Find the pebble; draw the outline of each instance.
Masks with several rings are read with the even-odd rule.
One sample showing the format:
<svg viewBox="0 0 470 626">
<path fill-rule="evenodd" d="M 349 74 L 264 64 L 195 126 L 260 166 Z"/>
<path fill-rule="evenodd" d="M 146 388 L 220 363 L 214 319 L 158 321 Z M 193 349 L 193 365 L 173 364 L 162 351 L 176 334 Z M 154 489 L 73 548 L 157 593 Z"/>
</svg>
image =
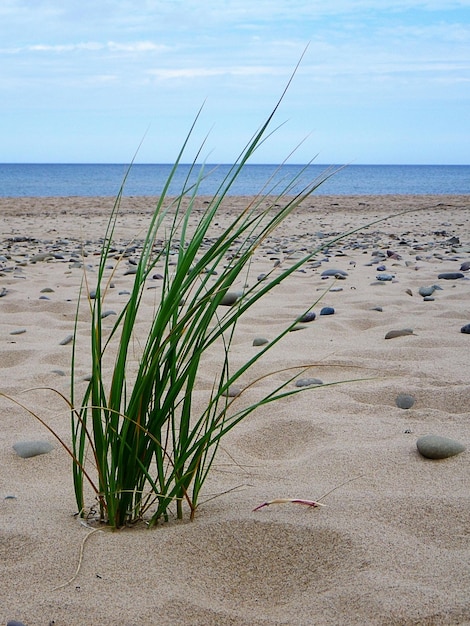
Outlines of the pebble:
<svg viewBox="0 0 470 626">
<path fill-rule="evenodd" d="M 225 293 L 221 300 L 219 304 L 223 306 L 231 306 L 235 304 L 239 300 L 241 296 L 240 292 L 233 292 L 227 291 L 229 292 Z"/>
<path fill-rule="evenodd" d="M 465 277 L 463 273 L 459 272 L 446 272 L 438 275 L 438 279 L 455 280 Z"/>
<path fill-rule="evenodd" d="M 323 385 L 323 381 L 317 378 L 307 378 L 303 379 L 300 379 L 296 380 L 295 385 L 296 387 L 300 387 L 315 386 Z"/>
<path fill-rule="evenodd" d="M 113 310 L 107 310 L 101 313 L 101 318 L 103 319 L 107 317 L 112 315 L 116 315 L 116 312 Z"/>
<path fill-rule="evenodd" d="M 328 277 L 332 276 L 338 278 L 346 278 L 349 274 L 343 270 L 330 268 L 323 271 L 321 274 L 322 277 Z"/>
<path fill-rule="evenodd" d="M 10 620 L 7 622 L 7 626 L 25 626 L 25 624 L 24 623 L 17 620 Z"/>
<path fill-rule="evenodd" d="M 270 341 L 266 338 L 260 337 L 253 339 L 253 343 L 252 345 L 256 347 L 268 344 L 269 342 Z"/>
<path fill-rule="evenodd" d="M 13 448 L 18 455 L 23 458 L 28 458 L 43 454 L 49 453 L 53 448 L 53 447 L 49 442 L 45 441 L 24 441 L 22 442 L 18 442 L 13 445 Z"/>
<path fill-rule="evenodd" d="M 435 301 L 435 298 L 431 296 L 425 296 L 423 299 L 423 301 Z"/>
<path fill-rule="evenodd" d="M 376 306 L 371 309 L 371 310 L 381 312 L 383 312 L 383 307 L 379 306 Z"/>
<path fill-rule="evenodd" d="M 461 333 L 468 334 L 470 334 L 470 323 L 465 325 L 461 328 Z"/>
<path fill-rule="evenodd" d="M 73 340 L 73 335 L 68 335 L 61 341 L 60 341 L 59 345 L 66 345 L 72 342 Z"/>
<path fill-rule="evenodd" d="M 241 394 L 242 390 L 241 388 L 234 386 L 230 386 L 225 392 L 223 395 L 227 397 L 236 397 Z"/>
<path fill-rule="evenodd" d="M 307 323 L 315 320 L 316 318 L 316 313 L 312 311 L 309 311 L 301 317 L 300 317 L 298 321 L 301 323 Z"/>
<path fill-rule="evenodd" d="M 385 339 L 389 339 L 404 336 L 412 335 L 414 334 L 412 329 L 407 328 L 407 329 L 392 330 L 387 332 L 385 336 Z"/>
<path fill-rule="evenodd" d="M 10 332 L 10 335 L 18 335 L 23 334 L 27 332 L 26 329 L 23 328 L 21 329 L 14 330 Z"/>
<path fill-rule="evenodd" d="M 392 281 L 394 277 L 394 275 L 389 274 L 385 273 L 381 273 L 376 275 L 376 279 L 379 281 L 385 281 L 383 282 Z"/>
<path fill-rule="evenodd" d="M 461 272 L 466 271 L 470 269 L 470 261 L 466 261 L 461 264 L 460 269 Z"/>
<path fill-rule="evenodd" d="M 302 330 L 308 327 L 305 326 L 305 325 L 297 323 L 291 328 L 289 332 L 294 332 Z"/>
<path fill-rule="evenodd" d="M 405 409 L 409 409 L 413 406 L 415 402 L 415 398 L 412 396 L 408 394 L 399 394 L 396 398 L 396 404 L 398 408 Z"/>
<path fill-rule="evenodd" d="M 40 293 L 54 293 L 54 290 L 51 288 L 48 287 L 41 289 Z"/>
<path fill-rule="evenodd" d="M 433 294 L 436 289 L 436 285 L 432 285 L 430 286 L 423 286 L 419 288 L 418 292 L 422 297 L 430 296 Z"/>
<path fill-rule="evenodd" d="M 320 312 L 320 315 L 332 315 L 335 313 L 335 309 L 332 307 L 323 307 Z"/>
<path fill-rule="evenodd" d="M 54 256 L 50 253 L 46 252 L 44 253 L 39 253 L 34 255 L 29 259 L 30 263 L 34 263 L 44 261 L 50 260 L 54 259 Z"/>
<path fill-rule="evenodd" d="M 461 453 L 466 449 L 464 445 L 454 440 L 445 437 L 434 435 L 426 435 L 419 438 L 416 443 L 419 453 L 426 458 L 437 460 L 440 459 L 444 459 Z"/>
</svg>

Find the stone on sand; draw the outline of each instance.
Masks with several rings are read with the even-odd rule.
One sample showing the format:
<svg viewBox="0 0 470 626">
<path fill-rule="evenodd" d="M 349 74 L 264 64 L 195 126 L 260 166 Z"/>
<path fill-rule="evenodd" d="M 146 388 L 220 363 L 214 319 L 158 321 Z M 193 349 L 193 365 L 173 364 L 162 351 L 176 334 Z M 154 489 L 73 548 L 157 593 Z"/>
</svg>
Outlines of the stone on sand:
<svg viewBox="0 0 470 626">
<path fill-rule="evenodd" d="M 452 439 L 436 435 L 431 434 L 420 437 L 416 443 L 419 453 L 426 458 L 435 460 L 444 459 L 461 453 L 466 449 L 464 445 Z"/>
<path fill-rule="evenodd" d="M 18 455 L 23 458 L 28 458 L 43 454 L 49 453 L 53 448 L 52 444 L 46 441 L 21 441 L 14 444 L 13 448 Z"/>
</svg>

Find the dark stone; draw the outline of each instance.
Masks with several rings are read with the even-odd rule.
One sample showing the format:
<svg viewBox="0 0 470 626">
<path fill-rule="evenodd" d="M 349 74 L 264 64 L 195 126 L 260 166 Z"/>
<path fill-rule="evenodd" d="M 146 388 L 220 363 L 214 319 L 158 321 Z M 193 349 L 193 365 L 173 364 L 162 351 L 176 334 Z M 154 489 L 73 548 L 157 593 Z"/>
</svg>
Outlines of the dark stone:
<svg viewBox="0 0 470 626">
<path fill-rule="evenodd" d="M 269 340 L 265 338 L 260 337 L 253 339 L 253 346 L 256 347 L 265 345 L 269 343 Z"/>
<path fill-rule="evenodd" d="M 435 435 L 427 435 L 417 439 L 417 448 L 420 454 L 426 458 L 437 460 L 446 458 L 457 455 L 466 449 L 464 445 L 459 442 L 448 438 Z"/>
<path fill-rule="evenodd" d="M 320 315 L 332 315 L 335 313 L 335 309 L 332 307 L 323 307 L 320 312 Z"/>
<path fill-rule="evenodd" d="M 455 280 L 465 277 L 463 273 L 459 272 L 446 272 L 438 275 L 438 279 Z"/>
<path fill-rule="evenodd" d="M 233 292 L 227 291 L 229 292 L 225 293 L 220 302 L 220 305 L 225 306 L 231 306 L 235 304 L 240 298 L 240 293 L 238 292 Z"/>
<path fill-rule="evenodd" d="M 465 324 L 461 329 L 461 333 L 468 334 L 470 334 L 470 324 Z"/>
<path fill-rule="evenodd" d="M 301 316 L 298 321 L 302 323 L 307 323 L 315 320 L 316 318 L 316 313 L 312 311 L 311 311 Z"/>
<path fill-rule="evenodd" d="M 467 271 L 470 269 L 470 261 L 465 261 L 467 262 L 462 263 L 460 267 L 460 272 Z"/>
<path fill-rule="evenodd" d="M 407 336 L 412 335 L 414 334 L 412 329 L 401 329 L 399 330 L 392 330 L 386 333 L 385 338 L 386 339 L 394 338 L 403 336 Z"/>
</svg>

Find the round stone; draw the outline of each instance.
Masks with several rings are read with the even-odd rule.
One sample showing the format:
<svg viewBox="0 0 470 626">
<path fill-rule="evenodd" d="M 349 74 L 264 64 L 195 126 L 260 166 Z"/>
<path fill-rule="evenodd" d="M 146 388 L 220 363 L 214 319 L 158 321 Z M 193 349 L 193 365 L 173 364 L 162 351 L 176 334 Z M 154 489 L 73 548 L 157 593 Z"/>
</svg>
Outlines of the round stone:
<svg viewBox="0 0 470 626">
<path fill-rule="evenodd" d="M 418 291 L 421 296 L 425 297 L 430 296 L 434 293 L 435 290 L 435 286 L 433 285 L 429 286 L 424 286 L 420 287 Z"/>
<path fill-rule="evenodd" d="M 332 307 L 323 307 L 320 312 L 320 315 L 332 315 L 335 313 L 335 309 Z"/>
<path fill-rule="evenodd" d="M 446 458 L 457 455 L 466 449 L 464 445 L 454 440 L 445 437 L 434 435 L 426 435 L 417 439 L 417 448 L 420 454 L 426 458 L 437 460 Z"/>
<path fill-rule="evenodd" d="M 393 275 L 385 273 L 380 273 L 376 275 L 376 279 L 379 281 L 385 282 L 392 281 L 394 277 Z"/>
<path fill-rule="evenodd" d="M 470 334 L 470 324 L 465 324 L 461 329 L 461 333 L 468 334 Z"/>
<path fill-rule="evenodd" d="M 396 399 L 396 404 L 398 408 L 405 409 L 409 409 L 414 405 L 415 401 L 414 397 L 408 394 L 399 394 Z"/>
</svg>

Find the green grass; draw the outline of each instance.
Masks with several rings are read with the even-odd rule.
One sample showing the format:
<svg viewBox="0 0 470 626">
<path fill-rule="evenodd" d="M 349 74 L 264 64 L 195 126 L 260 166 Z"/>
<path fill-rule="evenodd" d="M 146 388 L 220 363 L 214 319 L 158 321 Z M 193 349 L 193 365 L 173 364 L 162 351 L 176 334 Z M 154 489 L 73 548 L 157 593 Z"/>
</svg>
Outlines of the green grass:
<svg viewBox="0 0 470 626">
<path fill-rule="evenodd" d="M 175 510 L 177 518 L 194 517 L 204 483 L 211 470 L 221 440 L 233 427 L 260 406 L 298 392 L 286 387 L 298 372 L 255 404 L 242 405 L 237 399 L 227 397 L 227 390 L 243 377 L 248 379 L 252 367 L 290 330 L 291 325 L 240 367 L 231 369 L 230 348 L 238 322 L 245 312 L 313 256 L 315 251 L 285 269 L 273 271 L 262 281 L 243 291 L 233 306 L 223 306 L 223 300 L 235 282 L 246 274 L 254 253 L 264 241 L 331 173 L 306 185 L 300 193 L 291 192 L 297 180 L 291 181 L 279 192 L 267 182 L 262 194 L 252 199 L 241 213 L 235 216 L 218 237 L 203 247 L 210 234 L 222 203 L 248 160 L 269 135 L 268 131 L 279 102 L 273 112 L 248 144 L 218 190 L 208 203 L 196 227 L 189 233 L 191 219 L 204 169 L 196 166 L 196 155 L 191 173 L 197 172 L 197 183 L 185 183 L 178 197 L 168 198 L 168 189 L 186 150 L 194 125 L 187 137 L 152 214 L 142 246 L 128 302 L 108 333 L 103 330 L 102 314 L 110 280 L 106 276 L 125 180 L 117 197 L 103 241 L 95 284 L 88 284 L 92 277 L 86 274 L 79 307 L 86 302 L 90 309 L 90 343 L 91 377 L 83 396 L 79 398 L 79 382 L 76 376 L 76 352 L 78 348 L 78 309 L 72 361 L 71 412 L 73 477 L 77 507 L 83 514 L 87 509 L 87 482 L 91 485 L 99 502 L 100 518 L 115 529 L 145 518 L 151 526 Z M 158 264 L 165 266 L 162 291 L 136 363 L 135 354 L 136 336 L 147 280 Z M 201 369 L 209 349 L 214 346 L 221 352 L 220 369 L 203 410 L 196 411 L 195 395 Z M 111 375 L 108 366 L 111 353 L 113 360 Z"/>
</svg>

